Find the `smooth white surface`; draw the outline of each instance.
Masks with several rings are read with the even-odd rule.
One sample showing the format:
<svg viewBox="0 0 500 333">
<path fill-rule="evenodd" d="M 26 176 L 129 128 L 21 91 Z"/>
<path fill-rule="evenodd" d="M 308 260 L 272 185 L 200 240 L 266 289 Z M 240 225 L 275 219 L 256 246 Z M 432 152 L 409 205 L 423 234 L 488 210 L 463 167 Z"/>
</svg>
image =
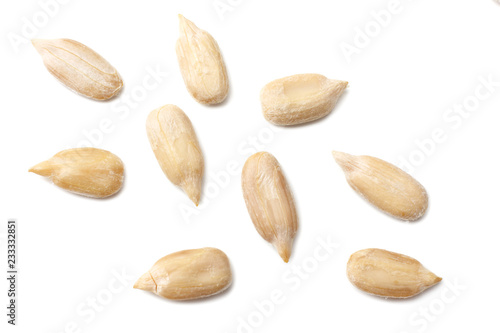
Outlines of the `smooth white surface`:
<svg viewBox="0 0 500 333">
<path fill-rule="evenodd" d="M 249 332 L 486 332 L 496 325 L 498 312 L 498 221 L 500 86 L 460 123 L 443 119 L 448 109 L 474 95 L 482 76 L 500 83 L 500 6 L 492 0 L 460 1 L 401 0 L 399 13 L 348 63 L 341 50 L 341 42 L 352 43 L 357 31 L 374 20 L 370 13 L 388 8 L 391 0 L 333 1 L 220 1 L 233 7 L 220 18 L 212 1 L 126 1 L 70 0 L 36 33 L 36 38 L 72 38 L 92 47 L 117 68 L 125 81 L 125 91 L 116 99 L 105 103 L 88 100 L 64 88 L 47 72 L 33 46 L 23 43 L 16 52 L 7 38 L 13 34 L 22 35 L 23 17 L 30 21 L 42 9 L 36 0 L 10 2 L 0 4 L 2 46 L 0 66 L 1 110 L 0 114 L 1 156 L 1 233 L 5 232 L 6 218 L 18 218 L 19 242 L 18 327 L 9 326 L 2 309 L 2 331 L 15 332 Z M 416 141 L 428 138 L 439 128 L 446 137 L 413 173 L 430 194 L 430 209 L 423 220 L 410 224 L 394 220 L 368 205 L 350 189 L 330 154 L 332 149 L 376 156 L 397 164 L 416 152 Z M 296 198 L 300 225 L 290 263 L 284 264 L 274 249 L 259 237 L 249 218 L 241 193 L 238 173 L 221 186 L 211 179 L 222 170 L 241 167 L 252 151 L 251 144 L 259 134 L 267 142 L 259 148 L 273 153 L 281 163 Z M 145 134 L 145 118 L 152 109 L 170 103 L 180 106 L 192 120 L 206 158 L 205 191 L 200 208 L 189 219 L 183 218 L 179 207 L 193 208 L 188 198 L 164 177 L 154 157 Z M 84 131 L 96 130 L 103 118 L 112 121 L 114 127 L 97 146 L 119 155 L 126 165 L 126 183 L 120 194 L 107 200 L 88 199 L 65 192 L 27 171 L 29 167 L 85 140 Z M 177 250 L 213 246 L 227 252 L 235 275 L 232 288 L 218 297 L 194 302 L 172 302 L 132 288 L 133 282 L 159 258 Z M 309 125 L 283 129 L 270 126 L 260 114 L 259 91 L 266 82 L 283 76 L 311 71 L 351 82 L 332 115 Z M 351 253 L 367 247 L 379 247 L 412 256 L 444 279 L 442 283 L 413 299 L 394 301 L 369 296 L 355 289 L 345 277 L 345 265 Z M 230 97 L 219 107 L 200 106 L 188 95 L 180 75 L 174 48 L 178 33 L 177 13 L 181 13 L 214 36 L 221 48 L 230 76 Z M 157 67 L 170 74 L 125 116 L 123 106 L 151 70 Z M 314 267 L 318 239 L 338 240 L 340 246 Z M 280 296 L 282 302 L 266 313 L 254 304 Z M 112 273 L 124 270 L 129 277 L 120 291 Z M 0 280 L 1 305 L 6 303 L 6 280 Z M 304 265 L 311 272 L 299 278 L 293 267 Z M 93 309 L 86 304 L 96 297 L 106 304 Z M 1 267 L 5 268 L 5 239 L 2 238 Z M 463 285 L 466 289 L 453 291 L 447 283 Z M 249 320 L 257 327 L 237 328 Z M 109 283 L 116 292 L 109 298 Z"/>
</svg>

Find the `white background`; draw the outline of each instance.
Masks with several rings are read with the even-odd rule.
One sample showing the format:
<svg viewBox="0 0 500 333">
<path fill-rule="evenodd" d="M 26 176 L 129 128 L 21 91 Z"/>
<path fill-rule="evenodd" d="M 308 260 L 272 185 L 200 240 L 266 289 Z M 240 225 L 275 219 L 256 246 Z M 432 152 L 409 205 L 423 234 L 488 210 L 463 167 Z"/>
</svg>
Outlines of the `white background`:
<svg viewBox="0 0 500 333">
<path fill-rule="evenodd" d="M 500 82 L 500 6 L 492 0 L 460 1 L 402 0 L 390 23 L 378 31 L 372 13 L 387 9 L 391 0 L 281 1 L 220 1 L 232 9 L 218 14 L 213 1 L 137 1 L 69 0 L 55 11 L 30 38 L 71 38 L 86 44 L 104 56 L 121 74 L 125 83 L 124 93 L 110 102 L 95 102 L 68 91 L 48 73 L 35 49 L 27 42 L 14 47 L 8 38 L 23 37 L 23 26 L 42 11 L 38 1 L 2 1 L 0 8 L 2 46 L 0 66 L 1 109 L 0 114 L 1 170 L 2 268 L 6 263 L 5 228 L 7 218 L 17 218 L 19 235 L 18 327 L 6 325 L 6 280 L 1 282 L 2 332 L 78 332 L 452 332 L 493 331 L 498 325 L 498 222 L 500 85 L 466 117 L 451 121 L 448 109 L 472 100 L 481 77 Z M 275 250 L 257 234 L 248 215 L 241 193 L 239 174 L 231 176 L 227 184 L 217 185 L 211 177 L 233 163 L 241 167 L 252 151 L 249 143 L 260 134 L 262 149 L 273 153 L 282 165 L 297 202 L 300 227 L 289 265 L 282 262 Z M 417 160 L 412 174 L 425 186 L 431 199 L 427 215 L 417 223 L 400 222 L 376 210 L 351 191 L 329 151 L 334 150 L 376 156 L 399 165 L 401 158 Z M 157 164 L 146 137 L 144 120 L 150 111 L 165 104 L 176 104 L 190 116 L 198 135 L 206 161 L 205 188 L 201 206 L 187 219 L 179 209 L 193 207 L 186 195 L 168 181 Z M 132 288 L 133 282 L 159 258 L 174 251 L 207 246 L 219 247 L 229 255 L 234 274 L 233 287 L 219 296 L 195 302 L 174 302 Z M 126 164 L 126 182 L 121 192 L 108 200 L 94 200 L 68 193 L 26 170 L 63 149 L 75 147 L 85 140 L 85 131 L 96 131 L 102 119 L 111 119 L 114 127 L 95 146 L 115 152 Z M 284 76 L 309 72 L 349 81 L 349 87 L 332 114 L 320 121 L 271 133 L 260 111 L 259 92 L 265 83 Z M 345 276 L 345 265 L 351 253 L 372 246 L 410 255 L 444 279 L 440 284 L 413 299 L 393 301 L 366 295 L 352 286 Z M 197 103 L 187 93 L 178 69 L 174 46 L 178 35 L 178 12 L 212 34 L 221 47 L 230 78 L 231 92 L 226 104 L 210 108 Z M 170 74 L 122 119 L 113 111 L 139 88 L 149 69 L 157 68 Z M 358 29 L 374 28 L 368 43 L 348 61 L 341 49 L 342 42 L 353 45 Z M 313 257 L 319 239 L 335 239 L 340 246 L 319 264 Z M 415 141 L 427 140 L 440 128 L 446 138 L 423 157 Z M 266 303 L 275 290 L 283 292 L 282 302 L 263 316 L 254 303 Z M 111 295 L 107 289 L 117 271 L 126 273 L 125 287 Z M 305 264 L 311 273 L 299 279 L 292 270 Z M 106 304 L 92 311 L 87 302 L 96 297 Z M 242 321 L 254 325 L 237 330 Z"/>
</svg>

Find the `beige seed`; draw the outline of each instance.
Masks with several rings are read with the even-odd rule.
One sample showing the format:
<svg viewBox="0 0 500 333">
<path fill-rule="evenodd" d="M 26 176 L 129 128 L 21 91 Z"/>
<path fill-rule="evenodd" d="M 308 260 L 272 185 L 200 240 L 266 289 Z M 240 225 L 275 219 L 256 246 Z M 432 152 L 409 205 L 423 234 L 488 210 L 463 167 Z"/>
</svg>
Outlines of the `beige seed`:
<svg viewBox="0 0 500 333">
<path fill-rule="evenodd" d="M 36 39 L 31 41 L 41 56 L 44 63 L 49 72 L 70 89 L 80 94 L 93 99 L 100 100 L 106 100 L 111 98 L 118 94 L 123 85 L 122 80 L 116 69 L 107 62 L 104 58 L 88 47 L 76 41 L 68 39 L 54 39 L 50 40 Z"/>
<path fill-rule="evenodd" d="M 176 51 L 181 73 L 188 91 L 199 103 L 206 104 L 219 104 L 226 98 L 229 88 L 228 79 L 225 64 L 217 43 L 213 37 L 205 31 L 198 28 L 194 23 L 179 15 L 180 25 L 180 36 L 176 44 Z"/>
<path fill-rule="evenodd" d="M 261 91 L 260 95 L 263 114 L 266 120 L 276 125 L 295 125 L 310 122 L 326 116 L 333 110 L 338 100 L 349 83 L 344 81 L 329 79 L 322 75 L 318 74 L 298 74 L 273 81 L 267 84 Z"/>
<path fill-rule="evenodd" d="M 124 177 L 124 167 L 122 161 L 115 155 L 105 150 L 93 148 L 76 148 L 62 151 L 55 155 L 51 158 L 32 167 L 29 171 L 48 178 L 57 186 L 74 193 L 94 198 L 102 198 L 110 196 L 119 191 L 122 186 Z"/>
<path fill-rule="evenodd" d="M 242 173 L 242 187 L 247 209 L 255 227 L 260 235 L 274 246 L 284 261 L 288 263 L 291 252 L 293 241 L 297 231 L 297 216 L 293 197 L 279 164 L 275 157 L 269 153 L 265 152 L 259 152 L 249 157 L 244 165 Z"/>
<path fill-rule="evenodd" d="M 203 298 L 217 294 L 223 291 L 229 287 L 232 281 L 232 275 L 229 261 L 225 253 L 218 249 L 214 248 L 201 248 L 203 249 L 186 250 L 170 254 L 162 258 L 155 263 L 151 269 L 147 272 L 135 283 L 134 288 L 152 292 L 165 298 L 176 300 L 186 300 Z"/>
<path fill-rule="evenodd" d="M 379 249 L 365 249 L 352 254 L 347 265 L 347 276 L 351 283 L 358 288 L 368 293 L 379 296 L 390 298 L 406 298 L 414 296 L 433 286 L 442 280 L 423 266 L 420 262 L 410 257 L 401 254 Z"/>
<path fill-rule="evenodd" d="M 204 167 L 204 159 L 193 127 L 191 122 L 187 116 L 181 109 L 174 105 L 166 105 L 152 111 L 148 116 L 146 124 L 147 134 L 153 151 L 163 172 L 174 185 L 181 187 L 191 200 L 198 206 L 200 200 Z"/>
<path fill-rule="evenodd" d="M 333 151 L 332 153 L 336 161 L 343 170 L 349 184 L 356 192 L 381 210 L 396 218 L 411 221 L 415 221 L 423 216 L 428 206 L 428 198 L 427 193 L 422 185 L 407 173 L 393 165 L 380 159 L 369 156 L 355 156 L 340 152 Z"/>
</svg>

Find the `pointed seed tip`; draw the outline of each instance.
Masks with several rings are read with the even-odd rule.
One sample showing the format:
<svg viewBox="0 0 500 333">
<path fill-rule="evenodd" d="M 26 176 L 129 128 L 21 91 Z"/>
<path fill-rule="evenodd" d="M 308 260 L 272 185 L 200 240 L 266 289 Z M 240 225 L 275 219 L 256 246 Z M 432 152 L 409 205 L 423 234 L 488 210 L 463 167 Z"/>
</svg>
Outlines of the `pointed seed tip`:
<svg viewBox="0 0 500 333">
<path fill-rule="evenodd" d="M 150 291 L 154 290 L 154 282 L 151 278 L 149 271 L 145 273 L 134 283 L 133 287 L 134 289 L 138 289 L 146 291 Z"/>
<path fill-rule="evenodd" d="M 290 258 L 290 253 L 280 253 L 280 255 L 282 259 L 285 263 L 288 263 Z"/>
<path fill-rule="evenodd" d="M 37 174 L 40 174 L 40 167 L 39 169 L 38 165 L 36 165 L 32 167 L 27 171 L 29 172 Z"/>
<path fill-rule="evenodd" d="M 199 205 L 200 197 L 195 195 L 196 194 L 190 193 L 187 192 L 189 199 L 197 206 Z"/>
<path fill-rule="evenodd" d="M 336 151 L 332 151 L 332 154 L 336 163 L 339 165 L 344 172 L 351 170 L 353 166 L 356 162 L 355 156 L 351 155 L 347 153 Z"/>
<path fill-rule="evenodd" d="M 35 167 L 37 166 L 30 168 L 28 171 L 28 172 L 33 173 L 38 175 L 42 175 L 42 172 L 38 169 Z"/>
<path fill-rule="evenodd" d="M 197 188 L 197 186 L 193 184 L 186 184 L 182 186 L 181 187 L 191 201 L 197 206 L 198 206 L 200 201 L 201 195 L 201 189 Z"/>
<path fill-rule="evenodd" d="M 139 285 L 141 280 L 142 280 L 142 276 L 140 277 L 136 280 L 136 281 L 133 286 L 134 289 L 139 289 Z"/>
<path fill-rule="evenodd" d="M 30 40 L 32 45 L 37 49 L 39 49 L 40 45 L 45 42 L 49 40 L 47 39 L 35 38 Z"/>
<path fill-rule="evenodd" d="M 199 198 L 196 198 L 191 195 L 188 195 L 189 199 L 194 203 L 197 208 L 199 204 Z"/>
<path fill-rule="evenodd" d="M 332 153 L 331 151 L 332 155 L 337 162 L 338 157 L 339 158 L 340 158 L 342 153 L 338 151 L 332 151 Z"/>
<path fill-rule="evenodd" d="M 347 160 L 348 158 L 352 156 L 352 155 L 349 154 L 344 152 L 336 151 L 332 151 L 332 154 L 336 161 L 339 162 Z"/>
<path fill-rule="evenodd" d="M 47 177 L 51 175 L 54 170 L 53 166 L 49 161 L 45 161 L 38 164 L 37 164 L 29 169 L 28 172 L 31 172 L 37 174 L 41 176 Z"/>
<path fill-rule="evenodd" d="M 284 243 L 277 245 L 277 249 L 280 256 L 286 264 L 287 262 L 288 264 L 291 254 L 291 244 L 287 243 Z"/>
</svg>

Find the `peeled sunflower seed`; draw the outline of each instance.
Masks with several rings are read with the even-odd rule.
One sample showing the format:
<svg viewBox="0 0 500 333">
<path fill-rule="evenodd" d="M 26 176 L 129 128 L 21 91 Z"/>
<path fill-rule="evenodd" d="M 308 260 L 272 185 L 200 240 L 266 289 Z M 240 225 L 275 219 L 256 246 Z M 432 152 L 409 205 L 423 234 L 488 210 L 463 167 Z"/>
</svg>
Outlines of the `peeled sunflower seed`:
<svg viewBox="0 0 500 333">
<path fill-rule="evenodd" d="M 113 195 L 121 189 L 124 177 L 124 167 L 120 158 L 108 151 L 94 148 L 77 148 L 61 151 L 48 160 L 40 163 L 31 168 L 29 171 L 48 178 L 57 186 L 74 193 L 94 198 L 103 198 Z"/>
<path fill-rule="evenodd" d="M 332 153 L 336 161 L 343 170 L 348 183 L 356 192 L 375 206 L 393 217 L 404 220 L 414 221 L 423 216 L 428 206 L 428 198 L 426 190 L 421 184 L 408 174 L 394 165 L 377 158 L 369 156 L 354 156 L 346 153 L 333 151 Z"/>
<path fill-rule="evenodd" d="M 218 249 L 214 248 L 204 248 L 200 249 L 186 250 L 173 253 L 162 258 L 156 262 L 150 270 L 140 277 L 138 281 L 135 283 L 134 288 L 152 292 L 165 298 L 176 300 L 185 300 L 196 299 L 211 296 L 220 293 L 229 287 L 232 281 L 232 275 L 229 261 L 225 253 Z"/>
<path fill-rule="evenodd" d="M 217 43 L 213 37 L 205 31 L 198 28 L 194 23 L 179 15 L 180 25 L 180 36 L 176 44 L 176 51 L 181 73 L 188 91 L 199 103 L 206 104 L 216 104 L 220 103 L 226 98 L 229 89 L 228 80 L 225 64 Z"/>
<path fill-rule="evenodd" d="M 191 200 L 198 206 L 201 194 L 202 180 L 204 168 L 204 159 L 193 127 L 191 122 L 187 116 L 181 109 L 174 105 L 166 105 L 152 111 L 148 116 L 146 124 L 147 133 L 151 146 L 160 166 L 164 173 L 173 184 L 181 187 Z"/>
<path fill-rule="evenodd" d="M 326 116 L 333 110 L 339 98 L 349 83 L 344 81 L 329 79 L 322 75 L 318 74 L 299 74 L 278 79 L 267 84 L 261 91 L 260 96 L 263 114 L 266 120 L 277 125 L 295 125 L 310 122 Z"/>
<path fill-rule="evenodd" d="M 116 69 L 107 62 L 104 58 L 88 47 L 76 41 L 68 39 L 54 39 L 50 40 L 38 39 L 33 39 L 32 43 L 41 56 L 44 63 L 49 72 L 70 89 L 80 94 L 93 99 L 100 100 L 106 100 L 111 98 L 118 94 L 123 85 L 122 80 Z"/>
<path fill-rule="evenodd" d="M 289 261 L 293 242 L 298 227 L 296 210 L 292 194 L 278 162 L 274 156 L 266 152 L 259 152 L 249 157 L 244 165 L 242 173 L 242 186 L 245 202 L 250 216 L 256 229 L 261 236 L 275 247 L 281 257 L 285 262 Z"/>
<path fill-rule="evenodd" d="M 428 270 L 418 261 L 408 256 L 380 249 L 364 249 L 352 254 L 347 265 L 347 276 L 351 283 L 358 288 L 368 293 L 379 296 L 391 298 L 406 298 L 414 296 L 433 286 L 443 279 Z"/>
</svg>

